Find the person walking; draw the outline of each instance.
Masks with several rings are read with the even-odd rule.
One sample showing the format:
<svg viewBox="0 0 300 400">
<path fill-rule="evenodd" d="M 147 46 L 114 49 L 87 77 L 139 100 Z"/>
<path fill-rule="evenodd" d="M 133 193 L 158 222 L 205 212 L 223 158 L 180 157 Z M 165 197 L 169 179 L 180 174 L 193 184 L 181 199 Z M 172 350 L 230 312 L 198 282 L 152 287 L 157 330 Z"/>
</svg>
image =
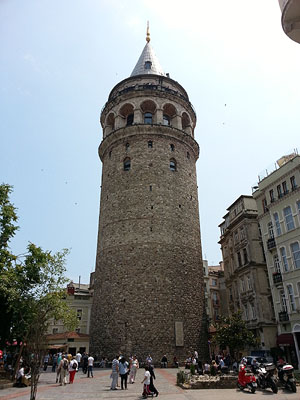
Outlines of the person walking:
<svg viewBox="0 0 300 400">
<path fill-rule="evenodd" d="M 86 374 L 87 373 L 88 365 L 88 355 L 84 352 L 82 356 L 82 370 L 83 374 Z"/>
<path fill-rule="evenodd" d="M 112 381 L 111 386 L 111 390 L 117 390 L 117 383 L 118 379 L 119 367 L 118 355 L 113 359 L 112 364 L 112 371 L 111 375 Z"/>
<path fill-rule="evenodd" d="M 58 368 L 58 372 L 60 377 L 60 386 L 65 385 L 67 384 L 67 380 L 68 366 L 69 364 L 65 354 L 63 357 L 60 363 Z"/>
<path fill-rule="evenodd" d="M 145 398 L 146 398 L 151 394 L 149 389 L 150 383 L 150 376 L 149 367 L 147 364 L 145 367 L 145 372 L 143 381 L 141 382 L 143 385 L 143 390 L 142 397 Z"/>
<path fill-rule="evenodd" d="M 157 378 L 156 377 L 154 372 L 154 368 L 150 363 L 149 367 L 150 377 L 150 381 L 149 388 L 150 392 L 155 394 L 156 396 L 157 397 L 159 393 L 155 387 L 154 384 L 153 380 Z"/>
<path fill-rule="evenodd" d="M 71 362 L 69 364 L 69 369 L 68 367 L 69 373 L 69 384 L 73 384 L 75 375 L 78 370 L 78 363 L 75 356 L 73 356 Z"/>
<path fill-rule="evenodd" d="M 52 358 L 52 372 L 55 372 L 56 370 L 58 357 L 57 354 L 54 354 Z"/>
<path fill-rule="evenodd" d="M 76 359 L 78 366 L 78 370 L 80 368 L 80 364 L 81 362 L 82 356 L 79 350 L 76 355 Z"/>
<path fill-rule="evenodd" d="M 124 357 L 123 356 L 119 363 L 119 371 L 121 379 L 121 388 L 123 391 L 124 387 L 126 391 L 127 389 L 127 379 L 129 370 L 128 369 L 129 364 L 128 363 Z"/>
<path fill-rule="evenodd" d="M 130 372 L 129 381 L 132 385 L 135 381 L 137 370 L 139 367 L 139 363 L 137 358 L 136 355 L 134 355 L 131 360 L 130 367 Z"/>
<path fill-rule="evenodd" d="M 90 374 L 93 379 L 93 371 L 94 359 L 89 353 L 88 362 L 88 373 L 87 378 L 91 377 L 90 376 Z"/>
</svg>

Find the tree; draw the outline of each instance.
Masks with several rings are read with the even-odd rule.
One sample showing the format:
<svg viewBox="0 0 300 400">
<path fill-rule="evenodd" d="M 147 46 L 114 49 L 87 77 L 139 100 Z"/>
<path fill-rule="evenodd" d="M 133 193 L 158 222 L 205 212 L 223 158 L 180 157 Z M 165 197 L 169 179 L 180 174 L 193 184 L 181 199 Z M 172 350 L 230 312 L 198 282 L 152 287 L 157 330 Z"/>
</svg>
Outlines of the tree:
<svg viewBox="0 0 300 400">
<path fill-rule="evenodd" d="M 0 345 L 14 341 L 21 343 L 15 369 L 17 370 L 21 355 L 31 368 L 31 400 L 35 399 L 40 368 L 46 348 L 46 335 L 50 318 L 61 319 L 69 329 L 74 329 L 77 321 L 75 312 L 70 310 L 64 300 L 65 294 L 65 287 L 67 280 L 65 276 L 65 260 L 68 253 L 66 249 L 53 254 L 49 251 L 44 251 L 33 243 L 29 243 L 26 253 L 16 256 L 10 251 L 9 242 L 18 230 L 16 209 L 10 202 L 9 196 L 12 190 L 11 186 L 2 183 L 0 187 L 0 272 L 1 276 L 0 285 L 0 318 L 3 322 L 0 326 Z"/>
<path fill-rule="evenodd" d="M 240 311 L 235 313 L 229 317 L 225 317 L 221 318 L 221 322 L 217 325 L 216 329 L 216 333 L 212 341 L 217 344 L 222 348 L 228 347 L 231 355 L 235 355 L 235 354 L 249 346 L 255 345 L 256 341 L 255 337 L 251 331 L 246 327 L 246 323 L 242 319 L 242 314 Z"/>
</svg>

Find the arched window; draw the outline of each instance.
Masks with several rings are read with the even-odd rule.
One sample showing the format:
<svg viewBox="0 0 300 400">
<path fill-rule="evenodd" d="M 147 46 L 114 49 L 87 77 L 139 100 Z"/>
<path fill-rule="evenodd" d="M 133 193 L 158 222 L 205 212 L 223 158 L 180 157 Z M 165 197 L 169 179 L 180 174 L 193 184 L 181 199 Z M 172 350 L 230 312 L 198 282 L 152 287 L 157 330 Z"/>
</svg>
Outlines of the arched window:
<svg viewBox="0 0 300 400">
<path fill-rule="evenodd" d="M 125 158 L 124 163 L 124 171 L 129 171 L 131 166 L 131 163 L 130 158 Z"/>
<path fill-rule="evenodd" d="M 129 126 L 133 125 L 134 119 L 134 109 L 132 104 L 128 103 L 124 104 L 123 105 L 119 111 L 120 116 L 124 118 L 123 119 L 122 126 Z"/>
<path fill-rule="evenodd" d="M 145 101 L 141 103 L 140 107 L 143 114 L 144 122 L 146 124 L 153 124 L 156 111 L 156 104 L 151 100 L 145 100 Z"/>
<path fill-rule="evenodd" d="M 189 125 L 190 127 L 190 120 L 188 114 L 184 112 L 182 115 L 182 129 L 185 130 L 186 130 Z"/>
<path fill-rule="evenodd" d="M 133 124 L 134 118 L 134 114 L 129 114 L 127 117 L 126 126 L 129 126 Z"/>
<path fill-rule="evenodd" d="M 144 68 L 147 69 L 151 69 L 152 63 L 151 61 L 145 61 Z"/>
<path fill-rule="evenodd" d="M 176 161 L 175 159 L 171 159 L 170 162 L 170 170 L 174 172 L 177 170 Z"/>
<path fill-rule="evenodd" d="M 174 144 L 170 144 L 170 149 L 173 153 L 175 148 Z"/>
<path fill-rule="evenodd" d="M 109 127 L 109 131 L 110 131 L 114 130 L 115 126 L 115 117 L 113 113 L 110 113 L 107 118 L 106 121 L 106 126 Z"/>
<path fill-rule="evenodd" d="M 130 144 L 127 142 L 125 146 L 127 152 L 128 149 L 129 151 Z"/>
<path fill-rule="evenodd" d="M 152 124 L 152 113 L 148 112 L 147 111 L 144 115 L 144 123 L 147 124 Z"/>
<path fill-rule="evenodd" d="M 163 117 L 163 125 L 168 126 L 170 126 L 170 117 L 168 115 L 164 114 Z"/>
</svg>

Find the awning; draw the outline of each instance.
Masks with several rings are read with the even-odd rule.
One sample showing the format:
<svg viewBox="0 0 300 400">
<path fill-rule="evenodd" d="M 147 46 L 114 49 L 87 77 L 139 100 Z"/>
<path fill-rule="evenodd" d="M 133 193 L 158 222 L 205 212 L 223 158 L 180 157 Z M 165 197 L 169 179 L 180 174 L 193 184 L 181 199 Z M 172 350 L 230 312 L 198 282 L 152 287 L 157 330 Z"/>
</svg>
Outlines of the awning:
<svg viewBox="0 0 300 400">
<path fill-rule="evenodd" d="M 67 345 L 50 345 L 46 347 L 49 349 L 60 349 L 67 348 Z"/>
<path fill-rule="evenodd" d="M 286 334 L 282 334 L 277 337 L 277 345 L 280 346 L 295 346 L 294 341 L 293 334 L 289 333 L 284 333 Z"/>
</svg>

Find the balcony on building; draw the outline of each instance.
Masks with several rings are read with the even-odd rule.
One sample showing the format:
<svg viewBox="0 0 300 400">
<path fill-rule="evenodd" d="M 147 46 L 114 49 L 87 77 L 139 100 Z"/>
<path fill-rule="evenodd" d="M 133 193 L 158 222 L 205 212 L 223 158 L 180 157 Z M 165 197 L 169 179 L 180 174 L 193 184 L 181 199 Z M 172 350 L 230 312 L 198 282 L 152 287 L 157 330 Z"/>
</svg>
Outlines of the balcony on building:
<svg viewBox="0 0 300 400">
<path fill-rule="evenodd" d="M 276 248 L 276 243 L 275 238 L 271 238 L 267 240 L 267 246 L 268 250 L 272 250 L 272 249 Z"/>
<path fill-rule="evenodd" d="M 282 311 L 280 312 L 279 313 L 279 320 L 280 322 L 284 322 L 289 321 L 289 316 L 287 312 L 288 311 Z"/>
<path fill-rule="evenodd" d="M 281 21 L 283 29 L 287 36 L 294 41 L 300 43 L 300 0 L 279 0 L 279 4 L 281 9 L 282 15 Z"/>
<path fill-rule="evenodd" d="M 273 283 L 276 285 L 278 285 L 282 283 L 282 276 L 281 272 L 274 272 L 273 275 Z"/>
</svg>

